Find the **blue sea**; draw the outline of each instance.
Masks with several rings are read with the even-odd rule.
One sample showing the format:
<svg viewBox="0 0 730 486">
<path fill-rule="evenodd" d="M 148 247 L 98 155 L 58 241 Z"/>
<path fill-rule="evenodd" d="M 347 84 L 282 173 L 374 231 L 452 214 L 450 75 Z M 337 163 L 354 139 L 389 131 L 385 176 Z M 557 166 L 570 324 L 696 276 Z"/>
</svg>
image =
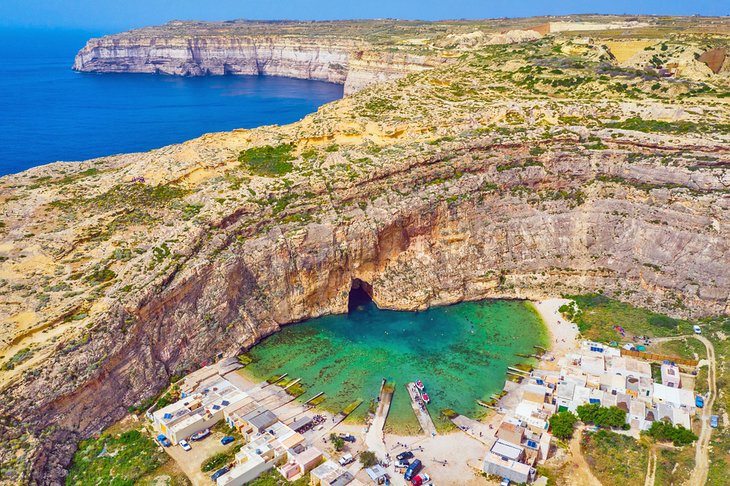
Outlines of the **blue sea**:
<svg viewBox="0 0 730 486">
<path fill-rule="evenodd" d="M 56 161 L 74 161 L 115 154 L 147 150 L 183 141 L 211 132 L 293 122 L 316 110 L 319 106 L 342 97 L 344 87 L 330 83 L 282 78 L 250 76 L 228 76 L 191 78 L 142 74 L 99 74 L 74 72 L 71 68 L 75 54 L 89 38 L 105 34 L 100 32 L 34 30 L 0 30 L 0 172 L 0 176 L 21 171 L 34 166 Z"/>
</svg>

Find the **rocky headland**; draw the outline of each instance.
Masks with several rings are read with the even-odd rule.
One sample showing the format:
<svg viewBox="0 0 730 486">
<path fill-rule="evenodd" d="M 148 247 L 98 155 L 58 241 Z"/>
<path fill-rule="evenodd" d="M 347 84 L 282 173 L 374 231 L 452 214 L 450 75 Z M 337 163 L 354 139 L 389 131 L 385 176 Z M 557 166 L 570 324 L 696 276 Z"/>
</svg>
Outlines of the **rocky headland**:
<svg viewBox="0 0 730 486">
<path fill-rule="evenodd" d="M 269 24 L 257 40 L 169 36 L 163 39 L 134 32 L 91 41 L 77 56 L 76 69 L 184 74 L 231 73 L 275 74 L 350 83 L 352 94 L 291 125 L 209 134 L 188 142 L 148 152 L 43 166 L 0 179 L 0 299 L 3 401 L 0 405 L 0 458 L 5 482 L 61 483 L 77 441 L 121 418 L 129 407 L 159 392 L 176 375 L 222 355 L 233 355 L 287 324 L 345 309 L 353 280 L 365 281 L 375 302 L 383 308 L 412 309 L 482 298 L 544 298 L 562 294 L 598 291 L 674 315 L 696 317 L 730 312 L 730 114 L 727 70 L 714 71 L 686 52 L 728 48 L 727 24 L 715 19 L 677 19 L 686 30 L 669 35 L 655 19 L 634 34 L 627 30 L 612 40 L 600 33 L 510 34 L 506 43 L 495 43 L 493 36 L 528 25 L 392 23 L 387 36 L 371 37 L 381 23 L 352 23 L 351 32 L 372 32 L 361 41 L 380 46 L 372 51 L 355 38 L 292 40 L 289 25 Z M 621 63 L 606 43 L 638 39 L 645 43 Z M 355 51 L 374 74 L 353 70 Z"/>
</svg>

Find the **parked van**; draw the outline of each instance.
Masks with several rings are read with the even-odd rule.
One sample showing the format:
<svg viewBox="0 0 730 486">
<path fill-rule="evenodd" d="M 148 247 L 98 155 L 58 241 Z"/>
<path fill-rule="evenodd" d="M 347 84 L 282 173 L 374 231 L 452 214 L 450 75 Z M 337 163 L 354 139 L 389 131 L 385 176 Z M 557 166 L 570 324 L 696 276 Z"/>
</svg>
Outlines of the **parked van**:
<svg viewBox="0 0 730 486">
<path fill-rule="evenodd" d="M 422 463 L 419 459 L 415 459 L 411 464 L 406 471 L 403 478 L 407 481 L 409 481 L 420 471 L 422 467 Z"/>
<path fill-rule="evenodd" d="M 339 459 L 340 466 L 344 466 L 353 462 L 354 460 L 352 454 L 348 453 L 344 455 Z"/>
<path fill-rule="evenodd" d="M 695 334 L 700 335 L 702 334 L 701 328 L 697 325 L 695 325 L 693 326 L 694 332 Z"/>
</svg>

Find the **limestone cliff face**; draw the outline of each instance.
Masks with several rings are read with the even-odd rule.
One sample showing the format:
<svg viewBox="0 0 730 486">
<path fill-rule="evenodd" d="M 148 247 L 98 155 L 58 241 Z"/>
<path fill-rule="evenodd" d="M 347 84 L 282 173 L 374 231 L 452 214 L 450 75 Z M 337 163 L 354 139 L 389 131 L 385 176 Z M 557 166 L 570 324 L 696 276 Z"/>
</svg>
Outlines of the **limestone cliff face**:
<svg viewBox="0 0 730 486">
<path fill-rule="evenodd" d="M 490 46 L 443 67 L 419 72 L 400 80 L 366 87 L 294 124 L 215 134 L 152 151 L 42 167 L 0 179 L 0 334 L 4 369 L 0 376 L 0 458 L 5 483 L 60 484 L 78 439 L 97 432 L 124 415 L 127 407 L 159 392 L 172 376 L 221 356 L 233 355 L 286 325 L 327 313 L 344 312 L 353 278 L 371 285 L 375 302 L 384 308 L 411 309 L 491 297 L 532 298 L 597 291 L 674 315 L 697 316 L 730 312 L 730 105 L 716 88 L 625 71 L 594 61 L 592 48 L 564 57 L 550 40 L 513 47 Z M 373 57 L 347 53 L 347 76 L 338 78 L 357 89 L 366 82 L 351 76 L 353 67 L 379 75 L 391 62 L 420 63 L 417 53 Z M 273 39 L 265 49 L 279 73 L 299 50 Z M 165 40 L 164 69 L 177 69 L 191 58 L 187 47 L 170 47 Z M 314 55 L 311 45 L 298 71 L 324 77 L 330 67 L 312 67 L 312 56 L 334 61 L 334 50 Z M 137 40 L 113 54 L 138 63 Z M 198 52 L 195 66 L 223 66 L 216 57 Z M 150 42 L 142 47 L 145 57 L 155 50 Z"/>
<path fill-rule="evenodd" d="M 345 85 L 345 94 L 350 94 L 370 84 L 398 78 L 404 75 L 433 67 L 446 61 L 433 56 L 388 53 L 376 50 L 366 42 L 341 38 L 331 39 L 311 39 L 304 37 L 253 36 L 242 33 L 227 35 L 182 35 L 164 31 L 151 33 L 133 32 L 90 40 L 76 55 L 73 67 L 76 71 L 93 72 L 114 72 L 153 73 L 190 76 L 219 75 L 268 75 L 325 81 Z"/>
<path fill-rule="evenodd" d="M 319 45 L 302 41 L 274 38 L 232 37 L 111 37 L 93 39 L 77 54 L 73 68 L 79 71 L 155 73 L 192 76 L 238 74 L 283 76 L 326 81 L 341 84 L 345 83 L 348 71 L 348 46 L 343 44 Z"/>
</svg>

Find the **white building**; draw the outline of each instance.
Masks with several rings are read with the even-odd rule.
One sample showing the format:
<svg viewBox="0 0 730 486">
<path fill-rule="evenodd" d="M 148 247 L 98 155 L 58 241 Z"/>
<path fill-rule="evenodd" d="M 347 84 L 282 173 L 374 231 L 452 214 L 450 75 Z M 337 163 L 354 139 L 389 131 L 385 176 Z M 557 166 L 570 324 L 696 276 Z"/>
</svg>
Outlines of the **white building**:
<svg viewBox="0 0 730 486">
<path fill-rule="evenodd" d="M 255 479 L 260 475 L 276 466 L 285 464 L 291 456 L 304 450 L 304 437 L 297 433 L 281 422 L 276 422 L 267 431 L 244 446 L 235 456 L 235 466 L 229 471 L 217 479 L 217 486 L 241 486 Z"/>
<path fill-rule="evenodd" d="M 152 413 L 153 428 L 166 436 L 175 444 L 197 432 L 214 425 L 219 421 L 223 419 L 225 411 L 239 406 L 242 401 L 248 399 L 248 395 L 223 378 L 219 378 L 211 383 L 206 384 L 203 388 L 189 395 L 185 396 L 176 402 Z"/>
<path fill-rule="evenodd" d="M 518 484 L 530 482 L 535 479 L 536 470 L 532 467 L 519 461 L 524 458 L 524 447 L 498 439 L 494 444 L 487 455 L 484 462 L 484 471 L 511 480 Z"/>
<path fill-rule="evenodd" d="M 695 398 L 693 392 L 686 389 L 670 387 L 666 385 L 654 383 L 653 401 L 658 404 L 665 403 L 684 410 L 690 415 L 695 415 Z"/>
<path fill-rule="evenodd" d="M 681 388 L 681 379 L 679 367 L 675 363 L 664 361 L 661 366 L 661 378 L 662 384 L 670 387 L 677 388 Z"/>
</svg>

